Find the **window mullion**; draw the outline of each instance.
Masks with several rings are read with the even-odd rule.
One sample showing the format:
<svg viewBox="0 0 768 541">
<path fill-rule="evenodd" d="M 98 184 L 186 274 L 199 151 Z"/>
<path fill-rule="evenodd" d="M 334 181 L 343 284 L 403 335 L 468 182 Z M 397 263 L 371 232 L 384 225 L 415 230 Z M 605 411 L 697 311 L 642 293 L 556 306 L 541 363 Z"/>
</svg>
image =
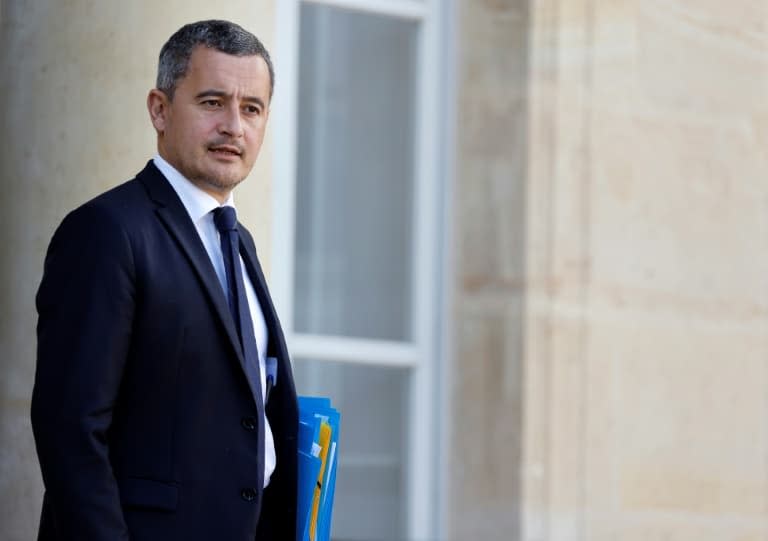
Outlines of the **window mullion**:
<svg viewBox="0 0 768 541">
<path fill-rule="evenodd" d="M 319 360 L 348 362 L 396 367 L 415 367 L 423 356 L 416 346 L 405 343 L 351 338 L 332 336 L 304 334 L 293 334 L 289 339 L 291 355 L 296 358 L 309 358 Z"/>
</svg>

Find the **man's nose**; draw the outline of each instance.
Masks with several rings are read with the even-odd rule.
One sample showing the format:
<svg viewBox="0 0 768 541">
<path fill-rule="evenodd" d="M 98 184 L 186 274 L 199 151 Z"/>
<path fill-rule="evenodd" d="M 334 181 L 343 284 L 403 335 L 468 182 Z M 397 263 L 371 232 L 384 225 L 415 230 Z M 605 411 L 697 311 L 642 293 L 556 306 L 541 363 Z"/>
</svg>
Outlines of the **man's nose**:
<svg viewBox="0 0 768 541">
<path fill-rule="evenodd" d="M 241 137 L 243 134 L 243 125 L 239 108 L 235 105 L 227 107 L 222 111 L 219 126 L 219 133 L 226 134 L 235 137 Z"/>
</svg>

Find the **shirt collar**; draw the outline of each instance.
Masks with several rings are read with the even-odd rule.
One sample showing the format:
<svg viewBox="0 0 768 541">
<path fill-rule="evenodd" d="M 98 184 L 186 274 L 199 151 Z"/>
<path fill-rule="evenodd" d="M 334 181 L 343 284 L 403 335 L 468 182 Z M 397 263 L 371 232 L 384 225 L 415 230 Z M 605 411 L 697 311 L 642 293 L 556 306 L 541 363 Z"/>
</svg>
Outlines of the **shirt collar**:
<svg viewBox="0 0 768 541">
<path fill-rule="evenodd" d="M 226 201 L 220 205 L 216 199 L 201 189 L 190 181 L 158 154 L 156 154 L 153 159 L 155 165 L 165 177 L 174 189 L 188 213 L 193 222 L 196 223 L 212 211 L 220 206 L 229 206 L 234 207 L 234 202 L 232 193 L 230 193 Z"/>
</svg>

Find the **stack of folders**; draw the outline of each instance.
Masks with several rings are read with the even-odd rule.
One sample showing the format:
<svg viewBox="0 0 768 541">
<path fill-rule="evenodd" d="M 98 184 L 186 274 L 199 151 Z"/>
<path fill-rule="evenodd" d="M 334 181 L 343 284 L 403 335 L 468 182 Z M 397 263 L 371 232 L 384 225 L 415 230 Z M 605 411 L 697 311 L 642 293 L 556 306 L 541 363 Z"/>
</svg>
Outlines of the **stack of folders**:
<svg viewBox="0 0 768 541">
<path fill-rule="evenodd" d="M 332 407 L 329 398 L 309 397 L 299 396 L 298 468 L 297 541 L 330 541 L 331 523 L 338 455 L 338 445 L 340 422 L 340 413 Z"/>
</svg>

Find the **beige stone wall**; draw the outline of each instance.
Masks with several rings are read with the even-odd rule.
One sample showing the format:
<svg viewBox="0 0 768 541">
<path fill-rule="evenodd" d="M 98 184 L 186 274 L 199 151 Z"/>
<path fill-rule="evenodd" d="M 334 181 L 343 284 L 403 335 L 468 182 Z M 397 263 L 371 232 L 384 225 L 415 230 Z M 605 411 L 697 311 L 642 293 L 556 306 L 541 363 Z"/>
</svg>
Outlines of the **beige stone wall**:
<svg viewBox="0 0 768 541">
<path fill-rule="evenodd" d="M 515 539 L 520 527 L 520 465 L 522 458 L 522 334 L 525 314 L 526 208 L 527 88 L 529 19 L 526 2 L 466 2 L 456 2 L 457 39 L 457 90 L 456 171 L 453 263 L 455 280 L 453 299 L 453 352 L 450 397 L 450 451 L 446 462 L 448 484 L 444 530 L 455 541 Z"/>
<path fill-rule="evenodd" d="M 35 358 L 35 325 L 34 296 L 41 274 L 45 249 L 53 231 L 66 212 L 100 192 L 133 176 L 154 153 L 154 134 L 144 105 L 147 92 L 153 85 L 160 45 L 182 24 L 204 18 L 228 18 L 241 24 L 261 37 L 268 47 L 274 42 L 274 1 L 254 0 L 212 3 L 186 0 L 93 2 L 84 0 L 4 0 L 0 13 L 0 84 L 3 143 L 0 147 L 0 178 L 3 187 L 0 202 L 0 244 L 4 249 L 0 269 L 0 446 L 0 538 L 10 541 L 34 539 L 42 489 L 29 422 L 29 405 Z M 269 262 L 271 147 L 269 136 L 251 178 L 239 188 L 236 197 L 244 220 L 252 229 L 266 266 Z"/>
<path fill-rule="evenodd" d="M 459 238 L 455 314 L 458 382 L 475 375 L 474 383 L 453 388 L 454 412 L 467 429 L 455 432 L 448 513 L 451 539 L 747 541 L 768 539 L 768 141 L 768 9 L 765 2 L 542 0 L 523 2 L 464 2 L 460 4 L 460 82 L 457 198 Z M 518 49 L 511 49 L 520 19 L 525 19 L 530 38 Z M 503 454 L 519 463 L 516 471 L 506 463 Z M 518 114 L 526 117 L 522 142 Z"/>
</svg>

